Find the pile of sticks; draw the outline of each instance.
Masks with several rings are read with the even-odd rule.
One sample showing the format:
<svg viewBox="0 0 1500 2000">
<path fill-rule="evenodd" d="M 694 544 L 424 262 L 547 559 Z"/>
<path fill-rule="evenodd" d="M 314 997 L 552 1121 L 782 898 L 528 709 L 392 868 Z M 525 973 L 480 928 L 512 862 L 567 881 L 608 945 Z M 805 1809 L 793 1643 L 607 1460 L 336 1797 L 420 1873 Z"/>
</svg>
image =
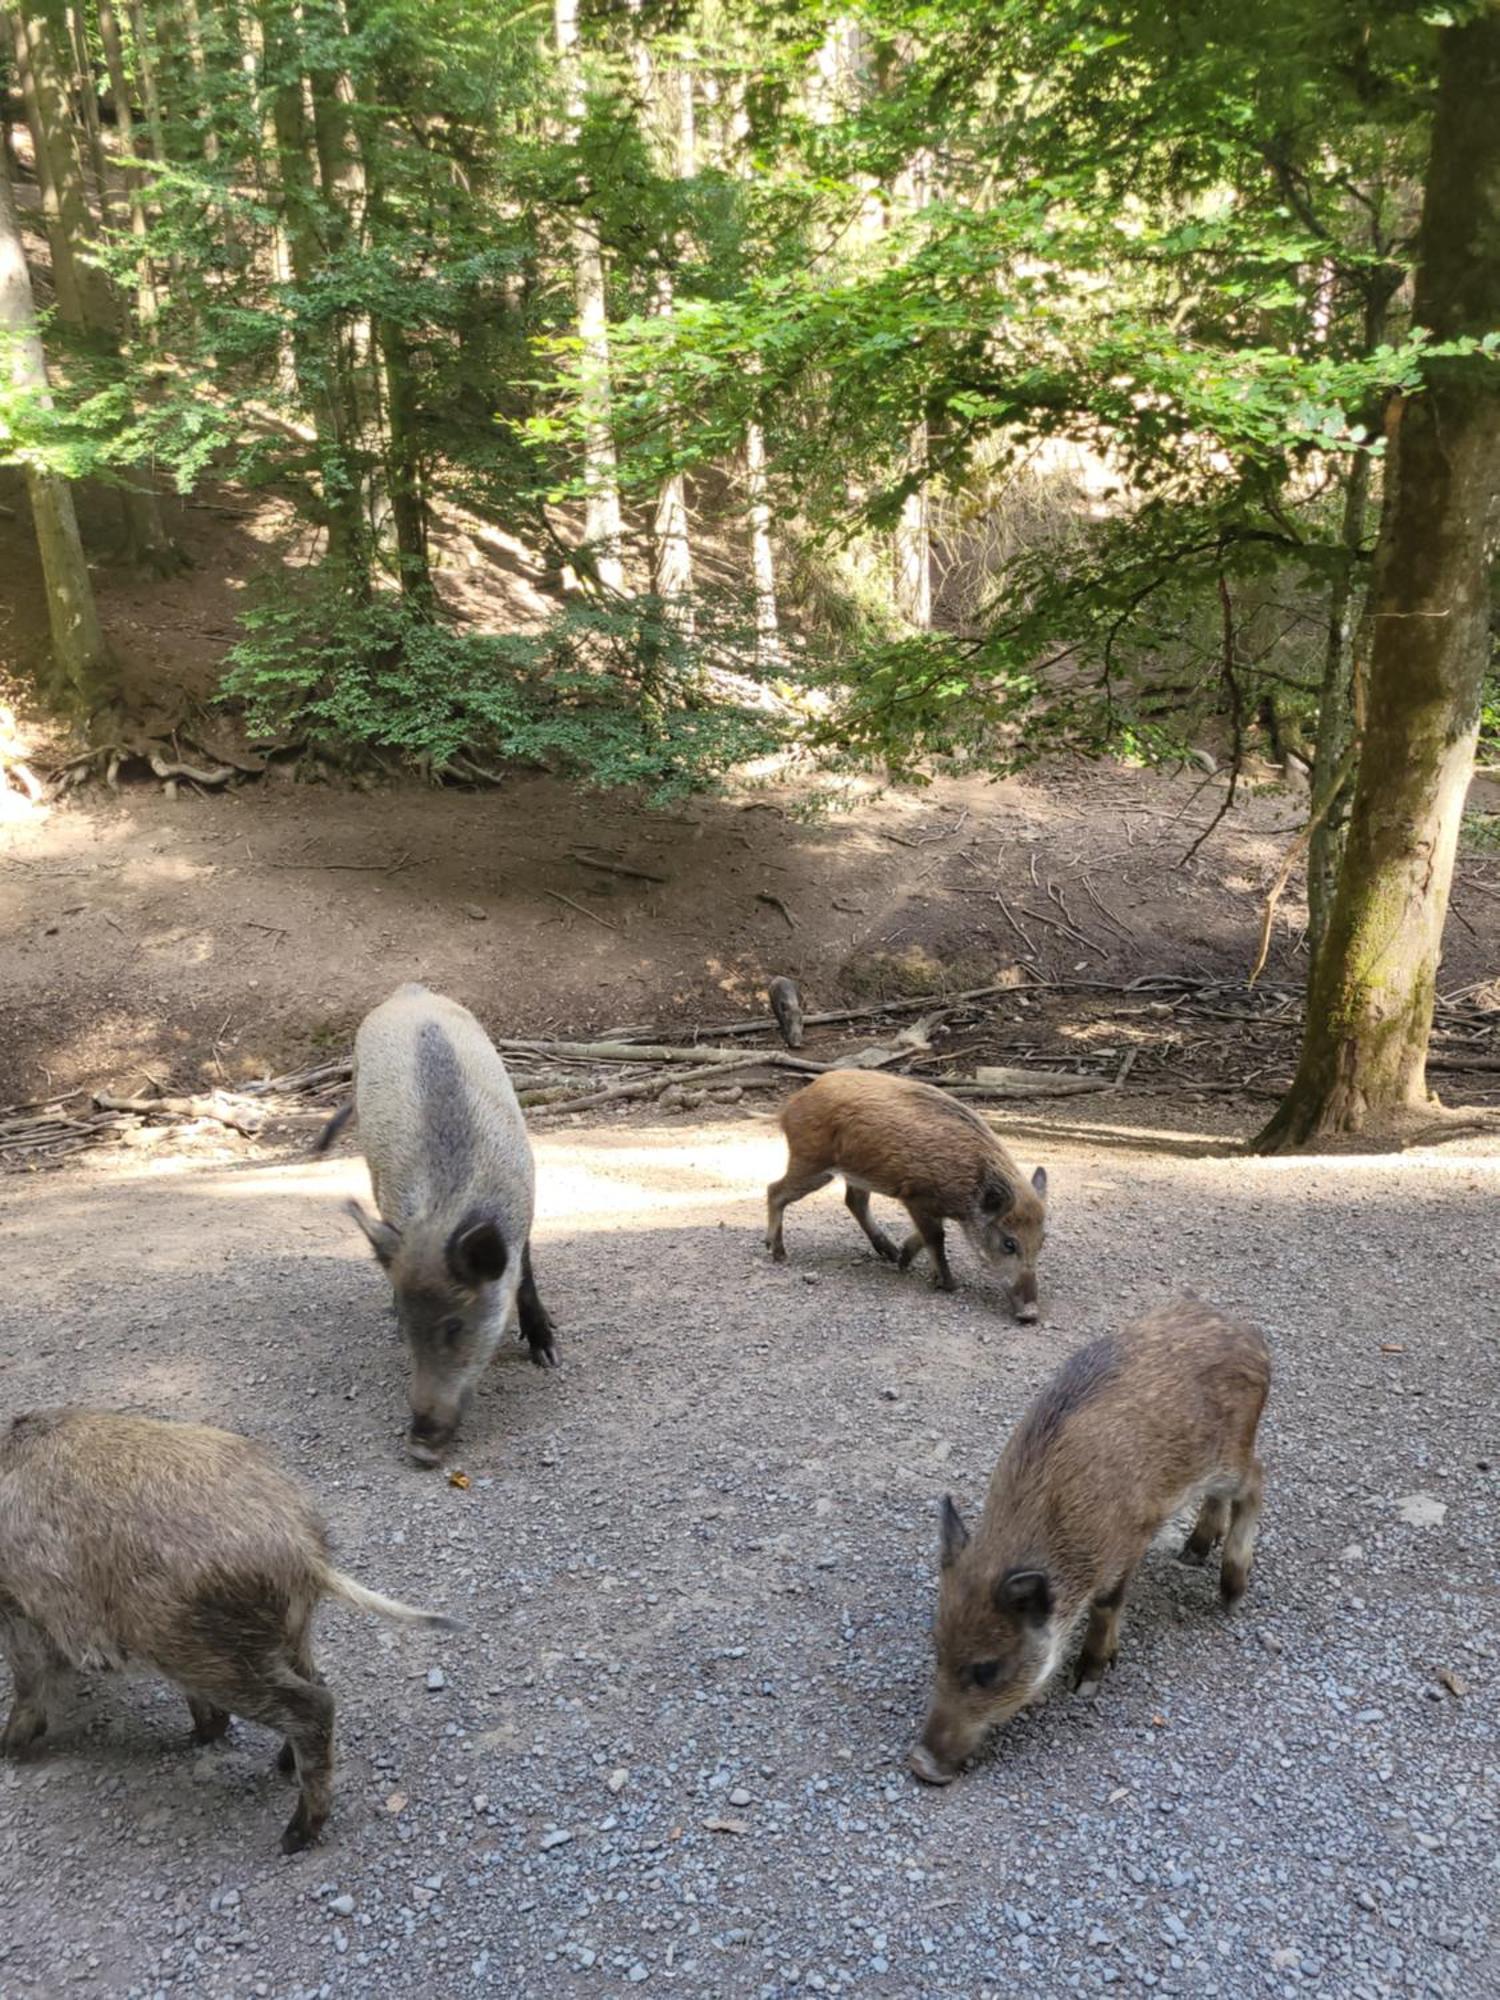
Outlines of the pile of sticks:
<svg viewBox="0 0 1500 2000">
<path fill-rule="evenodd" d="M 510 1037 L 495 1039 L 531 1123 L 632 1102 L 687 1110 L 850 1065 L 911 1074 L 969 1100 L 1022 1102 L 1130 1089 L 1141 1095 L 1278 1097 L 1291 1076 L 1302 1019 L 1301 988 L 1152 973 L 1132 981 L 1013 979 L 987 987 L 805 1015 L 808 1028 L 842 1029 L 819 1058 L 777 1046 L 745 1046 L 776 1035 L 769 1017 L 744 1018 L 699 1029 L 690 1040 L 670 1040 L 660 1027 L 620 1027 L 596 1042 Z M 232 1130 L 253 1139 L 271 1126 L 314 1126 L 344 1102 L 351 1082 L 351 1062 L 344 1058 L 210 1092 L 134 1096 L 82 1091 L 0 1109 L 0 1168 L 29 1170 L 148 1126 Z M 1500 1010 L 1487 987 L 1445 995 L 1436 1010 L 1429 1069 L 1472 1079 L 1464 1094 L 1477 1100 L 1500 1088 Z M 1095 1009 L 1088 1019 L 1100 1037 L 1061 1048 L 1042 1019 L 1022 1011 L 1047 994 L 1073 994 Z M 861 1042 L 849 1034 L 859 1023 L 881 1039 Z M 990 1062 L 998 1043 L 1007 1063 Z"/>
</svg>

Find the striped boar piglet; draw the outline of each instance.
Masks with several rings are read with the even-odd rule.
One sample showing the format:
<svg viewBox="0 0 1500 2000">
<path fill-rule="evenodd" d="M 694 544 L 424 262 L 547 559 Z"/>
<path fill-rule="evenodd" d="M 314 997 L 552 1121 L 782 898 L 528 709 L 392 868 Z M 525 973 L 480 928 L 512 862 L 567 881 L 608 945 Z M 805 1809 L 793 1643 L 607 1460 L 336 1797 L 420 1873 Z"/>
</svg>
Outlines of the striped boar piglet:
<svg viewBox="0 0 1500 2000">
<path fill-rule="evenodd" d="M 932 1085 L 864 1070 L 828 1070 L 788 1100 L 781 1121 L 789 1152 L 786 1174 L 768 1188 L 767 1242 L 775 1262 L 784 1261 L 784 1209 L 842 1176 L 847 1206 L 879 1255 L 904 1270 L 924 1247 L 931 1258 L 938 1289 L 951 1292 L 956 1287 L 946 1254 L 944 1222 L 955 1220 L 981 1259 L 1005 1283 L 1016 1319 L 1028 1323 L 1038 1317 L 1037 1260 L 1045 1238 L 1047 1175 L 1038 1167 L 1028 1182 L 989 1125 L 965 1105 Z M 899 1248 L 870 1217 L 871 1192 L 897 1199 L 906 1208 L 915 1228 Z"/>
<path fill-rule="evenodd" d="M 971 1536 L 950 1498 L 943 1501 L 934 1691 L 923 1731 L 909 1758 L 914 1774 L 929 1784 L 949 1783 L 987 1735 L 1041 1693 L 1086 1618 L 1076 1684 L 1091 1693 L 1116 1655 L 1120 1611 L 1131 1576 L 1159 1529 L 1184 1504 L 1197 1508 L 1184 1556 L 1201 1562 L 1224 1536 L 1219 1584 L 1226 1604 L 1235 1602 L 1246 1587 L 1262 1500 L 1262 1468 L 1255 1454 L 1256 1435 L 1271 1376 L 1263 1335 L 1194 1299 L 1175 1302 L 1076 1352 L 1045 1386 L 1010 1437 L 992 1478 L 980 1522 Z"/>
<path fill-rule="evenodd" d="M 310 1626 L 325 1595 L 392 1619 L 449 1628 L 452 1621 L 370 1591 L 331 1565 L 326 1527 L 308 1498 L 258 1444 L 215 1428 L 76 1409 L 46 1409 L 18 1415 L 0 1435 L 0 1642 L 14 1681 L 11 1712 L 0 1737 L 0 1754 L 20 1758 L 45 1736 L 55 1684 L 71 1669 L 118 1668 L 131 1661 L 153 1669 L 184 1691 L 199 1743 L 222 1737 L 235 1713 L 285 1736 L 278 1767 L 297 1776 L 300 1799 L 280 1843 L 289 1854 L 315 1841 L 328 1816 L 332 1789 L 334 1702 L 312 1660 Z"/>
</svg>

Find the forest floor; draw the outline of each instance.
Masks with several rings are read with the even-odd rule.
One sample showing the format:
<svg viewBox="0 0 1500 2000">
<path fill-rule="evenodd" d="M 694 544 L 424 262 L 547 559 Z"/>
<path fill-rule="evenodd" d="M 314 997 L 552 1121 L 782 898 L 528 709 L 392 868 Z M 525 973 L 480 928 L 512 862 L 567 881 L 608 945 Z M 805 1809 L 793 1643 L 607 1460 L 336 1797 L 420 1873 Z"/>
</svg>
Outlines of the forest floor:
<svg viewBox="0 0 1500 2000">
<path fill-rule="evenodd" d="M 290 1802 L 267 1733 L 239 1723 L 222 1746 L 192 1750 L 182 1700 L 144 1678 L 81 1682 L 39 1760 L 0 1771 L 0 1995 L 589 1996 L 640 1990 L 787 2000 L 828 1993 L 950 2000 L 1142 1988 L 1177 1995 L 1474 1996 L 1500 1988 L 1494 1751 L 1500 1669 L 1494 1593 L 1500 1148 L 1493 1139 L 1383 1159 L 1248 1160 L 1200 1130 L 1212 1109 L 1163 1108 L 1158 1130 L 1039 1116 L 1016 1132 L 1017 1151 L 1049 1165 L 1054 1200 L 1040 1326 L 1019 1328 L 962 1252 L 956 1296 L 877 1264 L 832 1191 L 791 1211 L 785 1267 L 762 1250 L 762 1186 L 781 1166 L 773 1125 L 756 1117 L 574 1125 L 539 1136 L 538 1282 L 560 1328 L 561 1370 L 543 1375 L 515 1348 L 499 1357 L 449 1457 L 466 1488 L 403 1459 L 403 1360 L 379 1274 L 339 1202 L 363 1188 L 358 1160 L 214 1159 L 101 1150 L 3 1188 L 0 1407 L 73 1399 L 231 1425 L 270 1443 L 322 1498 L 345 1566 L 373 1585 L 464 1618 L 457 1636 L 408 1635 L 330 1606 L 318 1654 L 339 1704 L 337 1793 L 326 1844 L 289 1862 L 275 1848 Z M 926 1702 L 939 1495 L 976 1508 L 997 1449 L 1027 1399 L 1066 1352 L 1184 1286 L 1252 1312 L 1270 1333 L 1277 1370 L 1264 1432 L 1268 1507 L 1248 1599 L 1226 1617 L 1210 1576 L 1154 1551 L 1136 1579 L 1120 1662 L 1092 1704 L 1057 1686 L 950 1790 L 926 1791 L 903 1768 Z"/>
<path fill-rule="evenodd" d="M 1132 1091 L 1235 1097 L 1247 1125 L 1294 1064 L 1305 959 L 1298 883 L 1281 903 L 1262 987 L 1246 995 L 1265 890 L 1305 808 L 1284 786 L 1243 787 L 1241 802 L 1192 858 L 1187 852 L 1223 796 L 1224 778 L 1063 764 L 1002 781 L 942 780 L 919 792 L 849 789 L 838 813 L 801 817 L 808 790 L 780 779 L 658 812 L 618 795 L 585 795 L 549 776 L 517 774 L 496 791 L 458 792 L 398 783 L 369 793 L 271 778 L 224 794 L 166 799 L 155 785 L 88 790 L 51 809 L 16 808 L 0 830 L 0 1106 L 105 1086 L 125 1093 L 231 1084 L 347 1051 L 357 1019 L 400 980 L 414 976 L 465 1001 L 497 1035 L 577 1036 L 653 1024 L 675 1037 L 761 1012 L 768 977 L 794 974 L 810 1012 L 933 996 L 1013 978 L 1020 992 L 992 1003 L 944 1045 L 955 1062 L 1082 1058 L 1133 1047 Z M 1465 854 L 1459 868 L 1441 987 L 1476 1007 L 1500 1008 L 1500 852 Z M 1481 1104 L 1500 1098 L 1500 1012 L 1435 1046 L 1435 1079 L 1446 1094 Z M 1192 1022 L 1149 1012 L 1130 982 L 1161 973 L 1226 985 L 1213 1008 Z"/>
</svg>

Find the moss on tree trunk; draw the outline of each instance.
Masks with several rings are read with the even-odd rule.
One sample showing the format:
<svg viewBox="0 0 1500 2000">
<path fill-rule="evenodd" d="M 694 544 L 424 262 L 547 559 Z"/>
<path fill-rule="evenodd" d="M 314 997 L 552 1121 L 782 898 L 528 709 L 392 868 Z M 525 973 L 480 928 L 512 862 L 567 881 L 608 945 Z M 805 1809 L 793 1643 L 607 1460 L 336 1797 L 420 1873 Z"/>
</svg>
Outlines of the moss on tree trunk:
<svg viewBox="0 0 1500 2000">
<path fill-rule="evenodd" d="M 1428 1105 L 1426 1057 L 1454 858 L 1477 736 L 1482 679 L 1489 656 L 1488 575 L 1500 534 L 1500 366 L 1488 358 L 1433 361 L 1424 393 L 1390 407 L 1387 488 L 1371 592 L 1372 641 L 1365 735 L 1334 906 L 1310 981 L 1303 1047 L 1293 1087 L 1255 1145 L 1270 1152 L 1324 1137 L 1389 1129 Z M 1442 34 L 1438 98 L 1421 227 L 1414 315 L 1440 342 L 1500 326 L 1500 2 L 1492 0 L 1480 17 Z"/>
</svg>

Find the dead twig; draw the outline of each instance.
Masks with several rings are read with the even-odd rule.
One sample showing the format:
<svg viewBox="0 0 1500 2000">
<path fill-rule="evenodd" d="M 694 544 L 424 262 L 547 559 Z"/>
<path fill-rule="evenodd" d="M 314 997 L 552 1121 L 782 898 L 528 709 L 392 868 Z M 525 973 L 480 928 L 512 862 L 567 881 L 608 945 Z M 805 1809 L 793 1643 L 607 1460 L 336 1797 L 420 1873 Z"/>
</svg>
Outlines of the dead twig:
<svg viewBox="0 0 1500 2000">
<path fill-rule="evenodd" d="M 764 891 L 756 891 L 756 900 L 773 908 L 781 914 L 790 929 L 795 930 L 798 926 L 797 920 L 784 901 L 775 893 Z"/>
<path fill-rule="evenodd" d="M 542 893 L 552 899 L 567 906 L 591 921 L 612 932 L 619 933 L 620 927 L 595 913 L 561 892 L 543 887 Z"/>
<path fill-rule="evenodd" d="M 1217 579 L 1222 618 L 1221 674 L 1230 698 L 1232 737 L 1232 747 L 1228 786 L 1222 803 L 1184 855 L 1178 866 L 1186 867 L 1234 805 L 1244 757 L 1244 712 L 1243 695 L 1236 673 L 1233 607 L 1226 576 L 1221 570 Z"/>
<path fill-rule="evenodd" d="M 669 879 L 664 876 L 630 866 L 596 858 L 575 849 L 570 851 L 570 857 L 584 866 L 626 878 L 662 885 Z"/>
</svg>

